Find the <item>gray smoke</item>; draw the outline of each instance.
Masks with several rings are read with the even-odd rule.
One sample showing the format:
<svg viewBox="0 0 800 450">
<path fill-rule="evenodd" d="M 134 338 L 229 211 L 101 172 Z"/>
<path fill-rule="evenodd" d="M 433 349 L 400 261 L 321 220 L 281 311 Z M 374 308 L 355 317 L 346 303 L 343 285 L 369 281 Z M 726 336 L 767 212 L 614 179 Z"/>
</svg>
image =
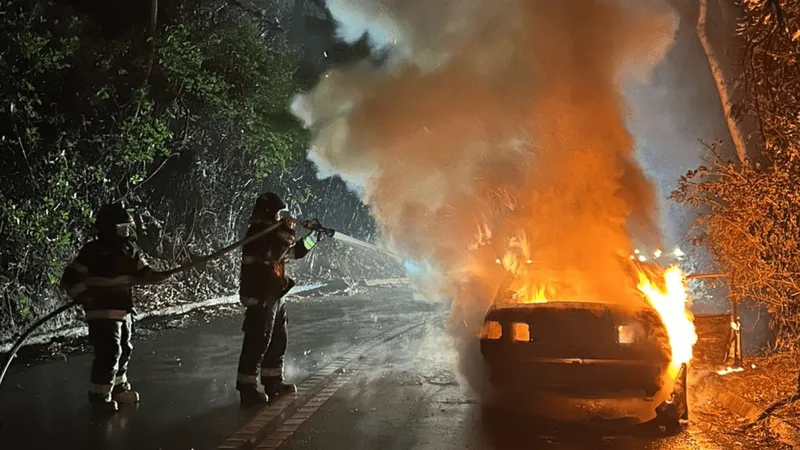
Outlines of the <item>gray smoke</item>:
<svg viewBox="0 0 800 450">
<path fill-rule="evenodd" d="M 582 297 L 641 302 L 627 267 L 620 263 L 640 241 L 654 248 L 661 247 L 656 191 L 634 158 L 634 140 L 627 128 L 628 109 L 621 91 L 624 83 L 643 83 L 672 43 L 678 19 L 667 6 L 656 0 L 454 0 L 328 0 L 340 37 L 352 43 L 366 34 L 376 54 L 383 56 L 382 64 L 364 61 L 330 70 L 313 90 L 296 98 L 291 109 L 315 135 L 308 157 L 317 165 L 320 177 L 340 176 L 371 209 L 388 244 L 400 254 L 429 268 L 425 286 L 455 303 L 451 331 L 461 355 L 462 373 L 480 390 L 480 365 L 476 363 L 476 331 L 505 271 L 494 262 L 513 247 L 520 256 L 550 269 L 576 270 L 586 275 L 576 282 Z"/>
</svg>

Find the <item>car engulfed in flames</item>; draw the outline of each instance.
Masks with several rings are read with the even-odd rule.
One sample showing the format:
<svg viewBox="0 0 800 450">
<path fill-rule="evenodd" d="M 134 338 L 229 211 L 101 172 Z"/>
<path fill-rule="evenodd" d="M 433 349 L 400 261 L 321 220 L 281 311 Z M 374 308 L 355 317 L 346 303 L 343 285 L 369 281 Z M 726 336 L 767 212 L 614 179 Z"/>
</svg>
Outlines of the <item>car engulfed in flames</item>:
<svg viewBox="0 0 800 450">
<path fill-rule="evenodd" d="M 533 287 L 528 283 L 504 286 L 485 316 L 480 336 L 482 352 L 496 399 L 502 404 L 558 420 L 604 420 L 635 424 L 653 421 L 673 429 L 688 420 L 687 373 L 696 336 L 680 269 L 675 266 L 656 272 L 639 270 L 638 293 L 640 302 L 556 301 L 558 289 Z M 663 279 L 651 281 L 655 276 Z"/>
</svg>

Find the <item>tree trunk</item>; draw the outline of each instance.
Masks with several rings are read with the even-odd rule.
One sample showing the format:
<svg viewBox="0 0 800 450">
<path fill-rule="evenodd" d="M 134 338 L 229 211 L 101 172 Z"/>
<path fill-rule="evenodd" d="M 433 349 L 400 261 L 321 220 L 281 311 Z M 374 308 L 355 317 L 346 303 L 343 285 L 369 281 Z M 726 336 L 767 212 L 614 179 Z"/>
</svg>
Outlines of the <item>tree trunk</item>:
<svg viewBox="0 0 800 450">
<path fill-rule="evenodd" d="M 151 6 L 149 28 L 147 40 L 148 48 L 148 52 L 142 86 L 148 83 L 154 62 L 155 56 L 155 42 L 157 30 L 158 0 L 151 0 Z"/>
<path fill-rule="evenodd" d="M 736 151 L 739 161 L 743 164 L 747 156 L 746 145 L 740 127 L 731 113 L 733 105 L 731 101 L 725 76 L 718 59 L 708 39 L 706 32 L 707 4 L 707 0 L 699 0 L 697 25 L 696 30 L 698 36 L 708 60 L 711 74 L 714 79 L 720 99 L 722 108 L 732 141 Z"/>
</svg>

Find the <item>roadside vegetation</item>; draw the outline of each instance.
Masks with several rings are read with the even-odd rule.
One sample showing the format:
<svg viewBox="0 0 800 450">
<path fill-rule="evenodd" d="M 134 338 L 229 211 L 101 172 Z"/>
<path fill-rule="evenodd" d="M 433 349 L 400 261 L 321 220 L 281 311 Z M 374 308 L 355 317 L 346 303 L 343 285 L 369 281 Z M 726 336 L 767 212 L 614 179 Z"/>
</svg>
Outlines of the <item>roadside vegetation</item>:
<svg viewBox="0 0 800 450">
<path fill-rule="evenodd" d="M 274 12 L 253 9 L 233 0 L 173 0 L 145 2 L 5 1 L 0 2 L 0 33 L 6 40 L 0 51 L 0 152 L 3 164 L 3 181 L 0 188 L 0 338 L 9 337 L 65 299 L 56 287 L 64 264 L 91 235 L 94 213 L 103 203 L 124 199 L 135 208 L 139 242 L 156 265 L 170 265 L 187 260 L 191 255 L 227 244 L 239 236 L 239 225 L 268 176 L 301 158 L 308 138 L 287 110 L 290 97 L 300 89 L 293 77 L 297 55 L 287 44 Z M 235 281 L 236 263 L 226 259 L 192 281 L 177 279 L 173 290 L 193 295 L 207 289 L 223 291 Z"/>
<path fill-rule="evenodd" d="M 759 0 L 742 0 L 742 14 L 737 29 L 742 52 L 741 77 L 729 81 L 744 93 L 731 112 L 737 122 L 752 118 L 757 125 L 750 136 L 747 150 L 748 158 L 742 161 L 725 161 L 716 145 L 712 145 L 708 164 L 685 174 L 672 196 L 674 200 L 694 206 L 702 213 L 696 227 L 695 243 L 706 247 L 717 262 L 721 271 L 729 275 L 725 280 L 734 301 L 750 300 L 767 307 L 776 336 L 776 351 L 796 350 L 800 334 L 800 100 L 800 3 Z"/>
</svg>

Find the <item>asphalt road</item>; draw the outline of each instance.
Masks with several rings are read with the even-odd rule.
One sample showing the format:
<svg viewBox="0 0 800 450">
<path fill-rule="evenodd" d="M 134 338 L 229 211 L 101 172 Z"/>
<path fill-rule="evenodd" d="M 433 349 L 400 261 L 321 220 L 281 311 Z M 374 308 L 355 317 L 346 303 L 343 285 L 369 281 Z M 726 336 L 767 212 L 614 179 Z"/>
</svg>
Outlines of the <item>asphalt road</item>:
<svg viewBox="0 0 800 450">
<path fill-rule="evenodd" d="M 298 394 L 258 411 L 240 411 L 234 386 L 235 368 L 241 339 L 239 311 L 232 310 L 140 325 L 129 376 L 142 397 L 141 404 L 109 418 L 95 416 L 86 402 L 86 386 L 91 356 L 82 353 L 41 363 L 16 363 L 0 396 L 0 448 L 18 449 L 212 449 L 269 448 L 296 449 L 522 449 L 535 448 L 594 449 L 696 449 L 731 448 L 717 438 L 709 439 L 697 423 L 678 435 L 664 436 L 656 430 L 640 429 L 618 433 L 601 433 L 572 426 L 556 426 L 513 414 L 486 410 L 458 385 L 441 320 L 446 305 L 413 300 L 408 289 L 375 289 L 355 296 L 306 298 L 289 304 L 290 343 L 287 360 L 287 377 L 301 385 Z"/>
<path fill-rule="evenodd" d="M 417 449 L 421 450 L 490 449 L 707 449 L 718 448 L 699 435 L 686 432 L 673 436 L 663 436 L 659 430 L 650 428 L 605 432 L 581 426 L 544 423 L 538 419 L 507 411 L 490 410 L 482 407 L 478 399 L 465 394 L 448 367 L 423 355 L 414 355 L 415 349 L 428 346 L 423 342 L 431 338 L 420 334 L 399 339 L 402 343 L 391 343 L 395 351 L 374 350 L 356 364 L 353 373 L 340 375 L 344 382 L 331 397 L 319 405 L 309 402 L 315 410 L 277 447 L 265 445 L 261 448 L 279 448 L 288 450 L 327 449 Z M 275 436 L 282 437 L 277 430 L 261 441 L 267 443 Z"/>
</svg>

